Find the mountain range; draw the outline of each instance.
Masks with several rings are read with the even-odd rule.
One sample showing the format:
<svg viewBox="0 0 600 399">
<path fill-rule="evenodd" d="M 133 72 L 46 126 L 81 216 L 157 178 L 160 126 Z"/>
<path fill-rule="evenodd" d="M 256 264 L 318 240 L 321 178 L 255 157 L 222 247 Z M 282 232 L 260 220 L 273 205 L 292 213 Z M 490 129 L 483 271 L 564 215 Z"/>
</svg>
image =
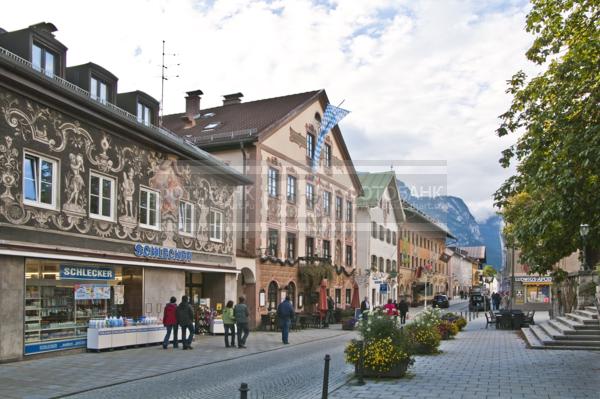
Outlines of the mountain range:
<svg viewBox="0 0 600 399">
<path fill-rule="evenodd" d="M 413 196 L 411 191 L 402 181 L 398 180 L 398 186 L 402 199 L 435 220 L 446 226 L 451 233 L 456 239 L 447 239 L 447 245 L 460 246 L 476 246 L 485 245 L 487 262 L 499 271 L 503 264 L 501 231 L 502 227 L 502 219 L 499 215 L 495 215 L 482 222 L 478 222 L 473 216 L 464 201 L 460 197 L 446 195 L 432 196 Z"/>
</svg>

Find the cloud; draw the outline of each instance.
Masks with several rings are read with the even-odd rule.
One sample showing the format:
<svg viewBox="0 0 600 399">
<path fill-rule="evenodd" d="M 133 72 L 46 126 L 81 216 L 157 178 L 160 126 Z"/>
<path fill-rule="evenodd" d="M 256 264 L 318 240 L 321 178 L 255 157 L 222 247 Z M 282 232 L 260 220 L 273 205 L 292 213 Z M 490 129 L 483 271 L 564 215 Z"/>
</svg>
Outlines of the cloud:
<svg viewBox="0 0 600 399">
<path fill-rule="evenodd" d="M 525 16 L 530 6 L 525 0 L 422 0 L 372 0 L 368 1 L 340 0 L 248 1 L 244 0 L 162 1 L 106 1 L 93 12 L 93 21 L 100 21 L 109 29 L 92 29 L 89 7 L 85 2 L 22 0 L 3 11 L 5 30 L 15 30 L 46 19 L 58 27 L 57 37 L 69 47 L 68 65 L 94 61 L 119 76 L 119 91 L 140 89 L 160 98 L 162 40 L 166 41 L 167 53 L 177 54 L 166 58 L 169 79 L 165 85 L 165 112 L 183 112 L 185 91 L 196 89 L 204 90 L 203 106 L 218 105 L 223 94 L 243 91 L 246 101 L 321 88 L 325 88 L 333 104 L 345 100 L 344 106 L 353 112 L 341 123 L 352 157 L 357 160 L 447 160 L 448 194 L 463 197 L 478 218 L 484 218 L 493 212 L 491 196 L 510 171 L 501 169 L 497 162 L 501 150 L 515 141 L 514 137 L 497 138 L 494 134 L 499 122 L 497 117 L 507 109 L 510 99 L 504 92 L 507 80 L 514 72 L 527 66 L 524 53 L 533 39 L 523 30 Z"/>
</svg>

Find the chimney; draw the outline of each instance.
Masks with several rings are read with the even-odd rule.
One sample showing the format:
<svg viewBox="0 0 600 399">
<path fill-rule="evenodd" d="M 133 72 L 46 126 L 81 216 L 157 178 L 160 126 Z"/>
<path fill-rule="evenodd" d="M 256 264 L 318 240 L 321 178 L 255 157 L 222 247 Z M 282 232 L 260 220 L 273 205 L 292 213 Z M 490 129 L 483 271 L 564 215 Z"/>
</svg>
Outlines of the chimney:
<svg viewBox="0 0 600 399">
<path fill-rule="evenodd" d="M 224 97 L 223 103 L 224 107 L 226 105 L 237 104 L 241 103 L 241 99 L 244 95 L 240 92 L 236 93 L 230 94 L 222 96 Z"/>
<path fill-rule="evenodd" d="M 200 111 L 200 97 L 204 93 L 200 90 L 193 90 L 195 91 L 190 91 L 185 94 L 187 94 L 186 101 L 186 116 L 188 120 L 193 122 L 195 117 Z"/>
</svg>

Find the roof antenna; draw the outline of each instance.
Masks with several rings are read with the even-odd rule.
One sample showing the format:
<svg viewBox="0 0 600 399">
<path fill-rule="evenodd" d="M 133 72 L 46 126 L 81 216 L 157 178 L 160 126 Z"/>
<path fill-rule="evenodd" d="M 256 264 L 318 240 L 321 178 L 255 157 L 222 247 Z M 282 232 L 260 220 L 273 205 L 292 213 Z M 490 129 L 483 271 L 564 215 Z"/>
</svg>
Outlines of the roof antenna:
<svg viewBox="0 0 600 399">
<path fill-rule="evenodd" d="M 162 123 L 164 111 L 164 83 L 168 78 L 165 73 L 168 68 L 165 62 L 165 56 L 178 56 L 174 53 L 165 53 L 165 40 L 162 40 L 162 54 L 161 77 L 161 96 L 160 107 L 159 126 L 162 127 Z M 176 66 L 180 66 L 181 64 L 177 62 Z M 175 78 L 179 77 L 178 73 Z"/>
</svg>

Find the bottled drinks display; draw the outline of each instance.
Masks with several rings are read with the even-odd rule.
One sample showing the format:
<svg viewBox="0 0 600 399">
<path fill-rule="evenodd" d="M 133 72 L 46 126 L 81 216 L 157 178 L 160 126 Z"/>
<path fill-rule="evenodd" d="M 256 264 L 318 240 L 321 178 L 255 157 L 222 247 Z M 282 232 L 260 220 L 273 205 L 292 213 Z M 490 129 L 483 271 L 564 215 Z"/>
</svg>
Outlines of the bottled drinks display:
<svg viewBox="0 0 600 399">
<path fill-rule="evenodd" d="M 149 317 L 143 316 L 136 320 L 129 318 L 110 316 L 103 319 L 93 319 L 89 321 L 88 327 L 96 329 L 103 328 L 123 327 L 141 325 L 157 325 L 161 324 L 160 320 L 156 317 Z"/>
</svg>

